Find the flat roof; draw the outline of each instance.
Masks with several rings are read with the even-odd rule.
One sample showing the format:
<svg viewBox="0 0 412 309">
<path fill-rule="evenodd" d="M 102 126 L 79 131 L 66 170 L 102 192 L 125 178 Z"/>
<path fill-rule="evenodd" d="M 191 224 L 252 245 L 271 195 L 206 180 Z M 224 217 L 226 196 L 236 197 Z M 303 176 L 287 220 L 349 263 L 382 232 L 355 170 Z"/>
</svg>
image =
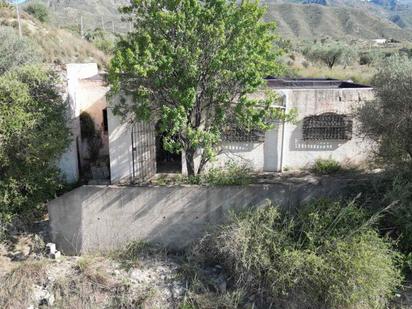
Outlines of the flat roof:
<svg viewBox="0 0 412 309">
<path fill-rule="evenodd" d="M 296 79 L 290 78 L 281 78 L 269 77 L 265 79 L 268 81 L 268 85 L 272 88 L 285 89 L 342 89 L 365 88 L 373 88 L 370 86 L 355 83 L 349 80 L 348 81 L 342 80 L 332 79 L 310 78 L 300 78 Z"/>
</svg>

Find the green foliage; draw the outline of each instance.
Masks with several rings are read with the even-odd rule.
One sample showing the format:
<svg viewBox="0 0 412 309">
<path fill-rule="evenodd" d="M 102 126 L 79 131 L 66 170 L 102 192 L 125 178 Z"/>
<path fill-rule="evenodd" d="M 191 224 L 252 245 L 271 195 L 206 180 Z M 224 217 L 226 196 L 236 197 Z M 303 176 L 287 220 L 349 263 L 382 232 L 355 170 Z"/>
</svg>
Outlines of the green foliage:
<svg viewBox="0 0 412 309">
<path fill-rule="evenodd" d="M 303 52 L 306 58 L 313 62 L 322 63 L 326 65 L 331 69 L 338 64 L 349 65 L 353 63 L 357 55 L 357 53 L 354 48 L 345 44 L 346 43 L 331 41 L 327 41 L 325 42 L 313 44 L 305 48 Z"/>
<path fill-rule="evenodd" d="M 284 117 L 284 113 L 272 105 L 278 99 L 274 94 L 268 95 L 265 100 L 253 99 L 249 96 L 265 85 L 264 78 L 270 75 L 279 75 L 281 68 L 278 61 L 281 50 L 274 44 L 278 38 L 274 35 L 275 25 L 263 21 L 265 10 L 254 1 L 216 0 L 211 1 L 175 0 L 137 0 L 122 10 L 138 21 L 137 26 L 117 44 L 115 54 L 110 67 L 110 79 L 113 93 L 121 92 L 133 97 L 133 105 L 123 99 L 115 104 L 115 113 L 125 116 L 130 115 L 137 119 L 160 119 L 160 130 L 164 135 L 163 144 L 166 150 L 173 152 L 185 152 L 189 175 L 199 174 L 210 159 L 214 158 L 216 147 L 221 141 L 221 133 L 223 129 L 234 122 L 244 129 L 268 129 L 274 119 Z M 201 159 L 199 168 L 195 171 L 194 162 L 195 152 L 201 150 Z"/>
<path fill-rule="evenodd" d="M 57 161 L 65 150 L 69 143 L 69 130 L 66 126 L 66 106 L 62 99 L 57 87 L 57 77 L 53 72 L 34 66 L 26 66 L 17 70 L 9 72 L 0 77 L 0 215 L 0 220 L 7 220 L 16 214 L 33 214 L 35 209 L 55 194 L 56 190 L 60 187 L 59 172 L 55 165 Z"/>
<path fill-rule="evenodd" d="M 37 19 L 42 22 L 47 22 L 50 20 L 48 8 L 42 3 L 38 3 L 40 2 L 36 3 L 32 3 L 25 7 L 24 9 L 27 13 L 31 15 Z"/>
<path fill-rule="evenodd" d="M 5 8 L 10 8 L 11 6 L 8 2 L 4 0 L 0 0 L 0 9 Z"/>
<path fill-rule="evenodd" d="M 360 54 L 359 63 L 361 65 L 374 65 L 384 58 L 384 56 L 383 52 L 382 52 L 377 49 L 374 49 Z"/>
<path fill-rule="evenodd" d="M 345 205 L 341 203 L 323 200 L 307 205 L 294 216 L 283 212 L 272 206 L 251 210 L 234 216 L 232 223 L 222 227 L 218 232 L 204 239 L 200 247 L 195 250 L 195 256 L 203 263 L 217 263 L 223 266 L 235 289 L 241 289 L 246 292 L 246 299 L 255 299 L 258 306 L 263 308 L 271 304 L 277 307 L 294 304 L 299 308 L 353 308 L 357 307 L 374 308 L 385 308 L 397 287 L 401 284 L 401 275 L 398 269 L 399 255 L 392 250 L 392 244 L 385 239 L 380 238 L 378 233 L 371 226 L 374 220 L 368 220 L 363 211 L 352 202 Z"/>
<path fill-rule="evenodd" d="M 96 47 L 107 54 L 112 54 L 114 50 L 115 46 L 115 39 L 113 35 L 106 32 L 99 28 L 97 28 L 93 31 L 88 32 L 85 34 L 85 38 L 89 41 L 93 43 Z"/>
<path fill-rule="evenodd" d="M 90 115 L 86 112 L 82 112 L 80 115 L 80 121 L 81 135 L 82 139 L 91 138 L 95 137 L 97 133 L 96 130 L 94 122 Z"/>
<path fill-rule="evenodd" d="M 311 169 L 312 172 L 319 175 L 329 175 L 334 174 L 342 170 L 340 163 L 335 160 L 331 159 L 317 159 Z"/>
<path fill-rule="evenodd" d="M 392 56 L 382 61 L 377 73 L 373 78 L 372 82 L 375 87 L 376 98 L 372 101 L 367 103 L 358 110 L 358 117 L 361 123 L 360 132 L 366 137 L 375 142 L 375 157 L 379 163 L 383 163 L 402 168 L 406 166 L 411 167 L 412 161 L 412 102 L 410 99 L 412 96 L 412 60 L 405 57 L 397 56 Z"/>
<path fill-rule="evenodd" d="M 386 193 L 384 200 L 386 204 L 397 202 L 395 206 L 390 209 L 388 214 L 383 219 L 384 230 L 388 231 L 392 231 L 394 237 L 398 238 L 398 246 L 405 254 L 412 254 L 412 183 L 410 175 L 402 175 L 395 178 L 392 185 Z"/>
<path fill-rule="evenodd" d="M 230 162 L 223 168 L 212 168 L 208 170 L 206 174 L 202 178 L 202 182 L 206 183 L 210 185 L 249 185 L 252 181 L 252 169 L 248 166 L 244 164 L 240 165 L 234 162 Z"/>
<path fill-rule="evenodd" d="M 224 167 L 218 168 L 212 168 L 208 170 L 204 173 L 200 175 L 184 176 L 180 176 L 176 178 L 160 178 L 156 179 L 155 184 L 160 185 L 177 185 L 181 184 L 202 185 L 222 186 L 239 185 L 247 185 L 251 183 L 253 179 L 253 175 L 252 170 L 248 165 L 244 164 L 237 164 L 236 162 L 230 161 Z"/>
<path fill-rule="evenodd" d="M 0 26 L 0 56 L 0 75 L 4 74 L 7 71 L 20 66 L 27 64 L 38 63 L 41 59 L 40 54 L 37 48 L 32 41 L 26 38 L 20 38 L 14 29 L 8 27 Z"/>
</svg>

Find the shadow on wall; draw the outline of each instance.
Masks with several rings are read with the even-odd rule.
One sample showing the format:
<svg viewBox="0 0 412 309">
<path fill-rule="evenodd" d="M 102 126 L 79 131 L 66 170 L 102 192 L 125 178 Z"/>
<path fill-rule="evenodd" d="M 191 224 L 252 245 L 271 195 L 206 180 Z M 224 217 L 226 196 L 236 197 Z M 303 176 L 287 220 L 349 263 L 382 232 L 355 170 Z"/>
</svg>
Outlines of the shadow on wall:
<svg viewBox="0 0 412 309">
<path fill-rule="evenodd" d="M 226 222 L 229 212 L 267 204 L 268 200 L 282 207 L 291 210 L 311 199 L 322 196 L 338 196 L 343 190 L 348 181 L 326 179 L 317 184 L 310 182 L 303 182 L 297 183 L 289 182 L 267 185 L 212 187 L 119 187 L 83 186 L 49 203 L 50 225 L 51 229 L 50 234 L 53 240 L 64 253 L 71 254 L 113 250 L 135 239 L 158 242 L 164 246 L 173 249 L 181 249 L 200 238 L 218 224 Z"/>
<path fill-rule="evenodd" d="M 350 140 L 319 140 L 307 141 L 303 140 L 303 121 L 299 121 L 293 131 L 290 137 L 289 144 L 289 151 L 317 151 L 321 152 L 330 151 L 334 151 L 346 144 Z"/>
</svg>

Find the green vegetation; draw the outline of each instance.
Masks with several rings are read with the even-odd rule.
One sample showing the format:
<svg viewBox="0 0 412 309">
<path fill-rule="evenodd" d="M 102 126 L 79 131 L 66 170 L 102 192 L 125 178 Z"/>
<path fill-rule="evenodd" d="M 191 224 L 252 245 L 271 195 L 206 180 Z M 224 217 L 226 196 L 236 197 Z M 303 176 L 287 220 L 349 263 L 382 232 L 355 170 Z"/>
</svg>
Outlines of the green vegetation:
<svg viewBox="0 0 412 309">
<path fill-rule="evenodd" d="M 361 122 L 361 132 L 367 137 L 374 141 L 376 146 L 375 154 L 375 158 L 380 162 L 391 166 L 411 168 L 412 162 L 412 128 L 410 124 L 412 123 L 412 103 L 410 99 L 412 95 L 412 60 L 401 56 L 393 56 L 384 60 L 378 68 L 378 72 L 372 80 L 373 84 L 376 88 L 376 98 L 359 109 L 358 116 Z"/>
<path fill-rule="evenodd" d="M 240 128 L 250 130 L 255 128 L 268 129 L 274 119 L 289 117 L 272 105 L 277 99 L 274 93 L 268 93 L 265 99 L 254 99 L 249 96 L 265 85 L 265 77 L 269 75 L 278 75 L 282 70 L 277 60 L 282 51 L 275 45 L 274 24 L 261 21 L 265 11 L 256 2 L 248 1 L 244 2 L 215 0 L 204 3 L 197 1 L 183 1 L 178 4 L 174 2 L 148 0 L 135 2 L 122 10 L 130 16 L 138 18 L 139 22 L 134 31 L 126 36 L 118 43 L 110 69 L 110 79 L 113 93 L 123 92 L 137 99 L 131 105 L 123 99 L 115 106 L 114 112 L 123 116 L 131 115 L 138 119 L 160 118 L 160 130 L 164 135 L 163 143 L 166 150 L 173 152 L 185 152 L 188 174 L 193 176 L 202 172 L 205 166 L 216 155 L 216 148 L 220 143 L 223 129 L 234 123 Z M 194 168 L 195 153 L 201 150 L 200 166 Z"/>
<path fill-rule="evenodd" d="M 190 176 L 164 177 L 160 177 L 153 181 L 155 185 L 177 185 L 186 184 L 211 186 L 236 185 L 247 185 L 253 182 L 253 174 L 252 170 L 248 165 L 242 164 L 238 164 L 230 160 L 224 167 L 213 167 L 209 169 L 203 173 L 199 175 Z"/>
<path fill-rule="evenodd" d="M 27 6 L 24 9 L 27 13 L 31 15 L 35 18 L 42 22 L 48 22 L 50 19 L 48 8 L 43 4 L 41 3 L 32 3 Z"/>
<path fill-rule="evenodd" d="M 311 169 L 312 172 L 319 175 L 328 175 L 335 174 L 340 171 L 342 170 L 342 165 L 341 167 L 340 163 L 335 160 L 331 159 L 317 159 Z"/>
<path fill-rule="evenodd" d="M 58 80 L 53 72 L 34 66 L 25 66 L 0 76 L 0 197 L 0 221 L 9 221 L 15 215 L 24 214 L 33 217 L 45 201 L 53 196 L 60 186 L 59 172 L 55 164 L 65 150 L 69 143 L 69 130 L 66 126 L 66 106 L 62 99 L 57 86 Z"/>
<path fill-rule="evenodd" d="M 303 52 L 306 58 L 314 62 L 322 63 L 326 65 L 331 69 L 338 64 L 348 65 L 352 64 L 355 60 L 357 54 L 356 50 L 352 47 L 340 42 L 333 42 L 327 42 L 311 45 L 305 48 Z"/>
<path fill-rule="evenodd" d="M 0 26 L 0 42 L 3 42 L 0 46 L 0 75 L 11 69 L 27 64 L 37 63 L 41 61 L 40 53 L 38 46 L 29 39 L 25 38 L 19 38 L 18 34 L 13 28 Z"/>
<path fill-rule="evenodd" d="M 204 239 L 194 251 L 193 262 L 210 265 L 221 264 L 230 280 L 231 292 L 236 290 L 243 303 L 252 300 L 258 308 L 264 308 L 270 306 L 280 307 L 294 305 L 309 308 L 351 308 L 364 306 L 368 308 L 385 308 L 397 288 L 401 283 L 401 276 L 398 268 L 399 256 L 392 248 L 392 243 L 385 238 L 381 238 L 372 226 L 376 218 L 368 219 L 365 214 L 354 202 L 347 204 L 322 200 L 305 206 L 295 215 L 287 214 L 272 206 L 249 211 L 234 216 L 232 222 L 222 227 L 215 233 Z M 197 276 L 186 269 L 185 274 L 193 279 Z M 196 298 L 191 302 L 196 306 Z"/>
</svg>

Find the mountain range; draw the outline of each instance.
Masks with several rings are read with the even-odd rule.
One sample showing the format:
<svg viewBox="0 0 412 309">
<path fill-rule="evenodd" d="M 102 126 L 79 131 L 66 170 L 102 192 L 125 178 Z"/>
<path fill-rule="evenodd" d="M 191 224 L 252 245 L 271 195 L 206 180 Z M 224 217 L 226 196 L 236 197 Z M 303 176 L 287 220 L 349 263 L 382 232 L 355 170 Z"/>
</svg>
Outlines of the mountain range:
<svg viewBox="0 0 412 309">
<path fill-rule="evenodd" d="M 412 0 L 262 0 L 261 2 L 268 7 L 267 19 L 277 22 L 280 35 L 293 40 L 311 40 L 323 37 L 358 39 L 372 39 L 385 38 L 406 41 L 412 41 Z M 128 31 L 129 24 L 121 21 L 121 17 L 118 11 L 118 7 L 129 2 L 125 0 L 29 0 L 28 3 L 35 1 L 42 1 L 48 6 L 55 17 L 53 22 L 62 26 L 74 26 L 79 27 L 82 22 L 84 29 L 93 29 L 97 27 L 103 27 L 107 30 L 118 32 Z"/>
</svg>

